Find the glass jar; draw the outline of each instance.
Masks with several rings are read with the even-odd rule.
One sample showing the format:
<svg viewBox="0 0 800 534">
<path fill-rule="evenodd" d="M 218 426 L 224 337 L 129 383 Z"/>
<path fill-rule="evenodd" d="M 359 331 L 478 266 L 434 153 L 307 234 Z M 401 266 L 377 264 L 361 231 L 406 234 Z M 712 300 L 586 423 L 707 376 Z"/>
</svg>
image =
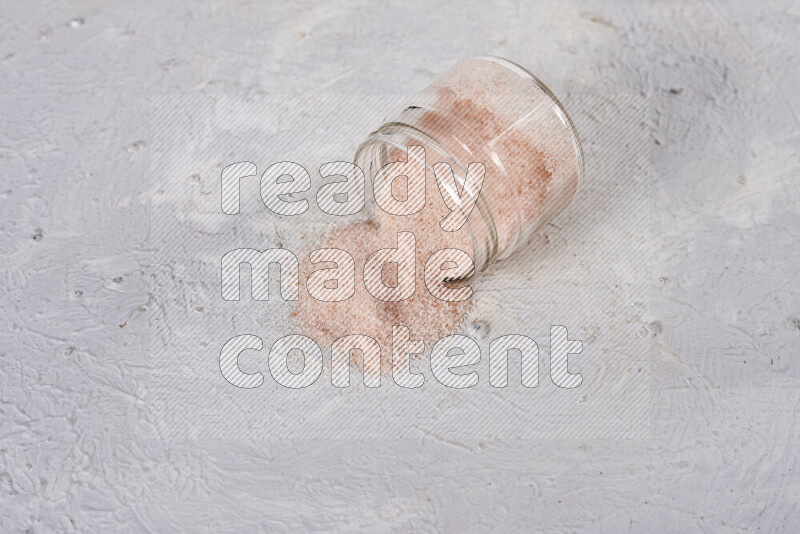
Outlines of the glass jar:
<svg viewBox="0 0 800 534">
<path fill-rule="evenodd" d="M 523 247 L 533 233 L 566 208 L 574 197 L 583 174 L 582 148 L 575 127 L 560 102 L 542 82 L 525 69 L 508 60 L 496 57 L 477 57 L 462 61 L 415 96 L 399 113 L 387 120 L 363 142 L 356 152 L 355 162 L 370 178 L 391 161 L 405 161 L 408 146 L 419 145 L 425 148 L 426 183 L 434 183 L 433 164 L 446 161 L 452 169 L 458 186 L 463 189 L 468 165 L 476 161 L 484 164 L 485 176 L 478 198 L 463 229 L 463 234 L 440 232 L 439 247 L 460 248 L 471 254 L 477 271 L 481 271 Z M 449 193 L 427 184 L 426 210 L 438 210 L 431 219 L 439 221 L 445 213 L 443 201 L 432 197 Z M 391 217 L 377 209 L 376 220 L 378 224 L 390 224 Z"/>
</svg>

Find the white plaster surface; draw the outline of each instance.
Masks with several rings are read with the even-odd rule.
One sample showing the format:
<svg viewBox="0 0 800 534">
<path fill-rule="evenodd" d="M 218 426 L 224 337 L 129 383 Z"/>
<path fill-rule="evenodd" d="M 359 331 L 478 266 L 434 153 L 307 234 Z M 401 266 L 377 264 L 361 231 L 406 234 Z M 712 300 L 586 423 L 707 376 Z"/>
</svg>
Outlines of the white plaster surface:
<svg viewBox="0 0 800 534">
<path fill-rule="evenodd" d="M 800 527 L 800 277 L 800 193 L 799 6 L 790 2 L 683 3 L 470 2 L 430 5 L 419 3 L 187 3 L 163 2 L 2 2 L 0 9 L 0 284 L 0 532 L 255 532 L 290 531 L 797 532 Z M 485 54 L 507 56 L 542 76 L 556 93 L 643 94 L 650 99 L 652 144 L 653 298 L 629 312 L 653 340 L 650 439 L 631 440 L 450 440 L 430 433 L 398 439 L 182 440 L 156 436 L 156 416 L 145 395 L 151 370 L 147 342 L 151 309 L 148 168 L 153 136 L 148 120 L 149 98 L 159 94 L 384 93 L 418 89 L 461 58 Z"/>
</svg>

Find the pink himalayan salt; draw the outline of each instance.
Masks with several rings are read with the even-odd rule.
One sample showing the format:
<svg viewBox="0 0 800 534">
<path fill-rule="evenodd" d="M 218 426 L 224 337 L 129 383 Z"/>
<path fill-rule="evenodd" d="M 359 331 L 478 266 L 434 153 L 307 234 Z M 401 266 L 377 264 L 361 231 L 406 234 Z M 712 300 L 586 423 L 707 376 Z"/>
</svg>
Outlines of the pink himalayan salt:
<svg viewBox="0 0 800 534">
<path fill-rule="evenodd" d="M 309 297 L 301 298 L 294 317 L 303 332 L 324 347 L 340 337 L 355 333 L 367 335 L 378 341 L 385 357 L 390 353 L 392 325 L 404 325 L 409 327 L 413 338 L 423 340 L 428 351 L 439 338 L 454 333 L 474 304 L 472 300 L 460 302 L 444 302 L 433 297 L 424 285 L 423 277 L 425 262 L 432 252 L 444 248 L 458 248 L 472 255 L 472 244 L 467 225 L 453 233 L 445 233 L 438 225 L 448 212 L 434 179 L 430 175 L 426 182 L 426 207 L 419 213 L 404 217 L 393 216 L 376 208 L 373 221 L 346 226 L 332 230 L 314 248 L 337 248 L 348 251 L 354 259 L 356 268 L 356 291 L 354 296 L 345 301 L 333 303 L 318 301 Z M 362 283 L 364 263 L 373 251 L 397 246 L 397 232 L 411 231 L 416 237 L 416 265 L 417 281 L 415 295 L 409 300 L 398 302 L 383 302 L 370 295 Z M 499 200 L 507 202 L 512 197 L 525 198 L 531 209 L 541 204 L 541 185 L 546 184 L 550 176 L 540 159 L 537 165 L 526 165 L 520 169 L 533 175 L 517 181 L 514 188 Z M 514 210 L 500 207 L 495 213 L 495 222 L 501 230 L 513 223 Z M 315 267 L 305 260 L 301 266 L 301 279 L 307 279 L 309 272 L 326 266 Z M 391 159 L 398 162 L 405 159 L 399 151 L 394 151 Z M 396 278 L 389 276 L 385 278 L 388 286 L 396 283 Z M 434 150 L 426 150 L 426 154 L 435 155 Z M 537 188 L 531 193 L 527 188 Z"/>
</svg>

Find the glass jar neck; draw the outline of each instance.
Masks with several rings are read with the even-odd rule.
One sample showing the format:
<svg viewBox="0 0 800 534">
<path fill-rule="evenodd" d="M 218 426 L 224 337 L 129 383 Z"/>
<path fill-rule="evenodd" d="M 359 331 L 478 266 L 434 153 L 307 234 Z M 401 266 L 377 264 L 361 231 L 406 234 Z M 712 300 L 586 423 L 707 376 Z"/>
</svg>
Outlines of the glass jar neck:
<svg viewBox="0 0 800 534">
<path fill-rule="evenodd" d="M 368 179 L 372 179 L 379 170 L 391 162 L 390 153 L 393 149 L 406 153 L 407 147 L 417 145 L 426 148 L 425 169 L 426 180 L 436 179 L 432 165 L 441 162 L 448 163 L 457 177 L 465 177 L 470 163 L 446 148 L 455 144 L 464 144 L 465 139 L 441 139 L 451 136 L 447 133 L 426 131 L 420 128 L 418 117 L 427 110 L 420 106 L 409 106 L 402 111 L 395 120 L 388 121 L 369 135 L 356 151 L 355 162 L 365 173 Z M 465 223 L 471 240 L 472 251 L 467 250 L 473 260 L 476 272 L 480 272 L 488 268 L 498 256 L 498 237 L 491 210 L 483 194 L 479 194 L 474 207 Z"/>
</svg>

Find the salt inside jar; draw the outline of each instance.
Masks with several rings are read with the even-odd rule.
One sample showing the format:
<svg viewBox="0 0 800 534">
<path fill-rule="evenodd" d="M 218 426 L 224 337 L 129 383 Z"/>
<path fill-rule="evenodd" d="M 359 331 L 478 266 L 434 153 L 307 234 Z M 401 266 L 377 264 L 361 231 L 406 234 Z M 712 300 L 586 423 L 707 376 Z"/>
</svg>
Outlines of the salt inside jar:
<svg viewBox="0 0 800 534">
<path fill-rule="evenodd" d="M 414 97 L 404 109 L 373 132 L 357 151 L 356 162 L 369 176 L 373 176 L 390 161 L 405 157 L 407 145 L 425 146 L 427 171 L 432 176 L 432 162 L 447 162 L 461 181 L 466 176 L 469 162 L 484 163 L 486 177 L 476 204 L 467 224 L 472 257 L 479 271 L 519 250 L 534 232 L 566 208 L 575 196 L 583 171 L 583 159 L 580 141 L 571 120 L 558 100 L 542 82 L 526 70 L 510 61 L 496 57 L 478 57 L 462 61 Z M 376 213 L 379 222 L 387 222 L 381 213 Z"/>
</svg>

